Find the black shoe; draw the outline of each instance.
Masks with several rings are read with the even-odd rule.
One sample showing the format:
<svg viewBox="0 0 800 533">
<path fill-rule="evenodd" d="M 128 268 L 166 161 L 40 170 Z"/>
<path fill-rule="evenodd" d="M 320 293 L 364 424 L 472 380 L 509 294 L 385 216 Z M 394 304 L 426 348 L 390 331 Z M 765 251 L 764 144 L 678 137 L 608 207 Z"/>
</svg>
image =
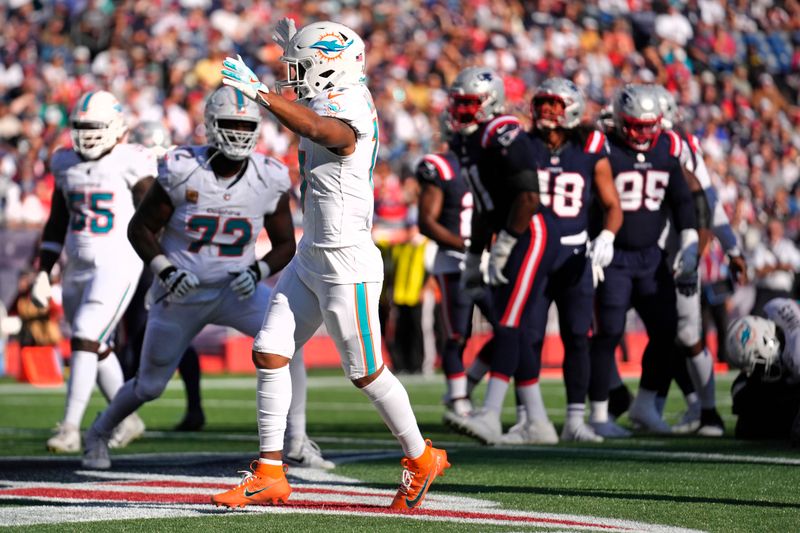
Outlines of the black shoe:
<svg viewBox="0 0 800 533">
<path fill-rule="evenodd" d="M 617 419 L 628 410 L 632 402 L 633 397 L 628 388 L 625 384 L 623 384 L 609 391 L 609 398 L 608 411 L 610 415 Z"/>
<path fill-rule="evenodd" d="M 196 431 L 200 431 L 204 427 L 205 421 L 204 413 L 201 411 L 187 411 L 181 422 L 172 429 L 175 431 L 187 432 Z"/>
<path fill-rule="evenodd" d="M 696 433 L 697 435 L 707 437 L 723 437 L 725 429 L 723 421 L 716 408 L 715 408 L 701 410 L 700 425 Z"/>
</svg>

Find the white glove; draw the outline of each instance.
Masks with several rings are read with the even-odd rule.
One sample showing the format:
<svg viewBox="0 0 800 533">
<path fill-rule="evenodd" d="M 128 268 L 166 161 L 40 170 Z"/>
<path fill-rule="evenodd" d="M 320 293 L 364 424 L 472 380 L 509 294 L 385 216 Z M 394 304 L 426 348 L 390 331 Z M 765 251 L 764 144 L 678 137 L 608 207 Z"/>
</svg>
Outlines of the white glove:
<svg viewBox="0 0 800 533">
<path fill-rule="evenodd" d="M 615 235 L 611 231 L 603 229 L 600 233 L 594 240 L 590 242 L 587 248 L 587 254 L 590 258 L 593 266 L 599 266 L 602 270 L 611 263 L 614 253 L 614 245 Z"/>
<path fill-rule="evenodd" d="M 43 271 L 39 271 L 36 276 L 30 292 L 31 299 L 35 306 L 39 308 L 44 308 L 48 307 L 52 292 L 48 274 Z"/>
<path fill-rule="evenodd" d="M 599 284 L 604 281 L 604 268 L 598 265 L 592 263 L 591 267 L 592 271 L 593 283 L 593 288 L 597 288 Z"/>
<path fill-rule="evenodd" d="M 504 230 L 501 230 L 491 248 L 489 264 L 489 284 L 494 286 L 501 285 L 508 283 L 508 279 L 504 276 L 502 272 L 507 262 L 513 248 L 517 241 L 517 239 Z"/>
<path fill-rule="evenodd" d="M 480 269 L 481 261 L 481 255 L 468 252 L 465 257 L 463 268 L 459 281 L 459 289 L 465 293 L 473 300 L 479 298 L 485 289 L 483 279 L 483 275 Z"/>
<path fill-rule="evenodd" d="M 297 32 L 294 20 L 287 17 L 279 21 L 276 27 L 275 32 L 272 37 L 273 41 L 276 42 L 285 51 L 289 42 L 295 34 Z"/>
<path fill-rule="evenodd" d="M 239 54 L 236 58 L 228 57 L 223 61 L 222 80 L 224 84 L 233 87 L 252 100 L 265 107 L 269 106 L 263 96 L 270 92 L 268 87 L 259 80 L 255 74 L 243 61 Z"/>
<path fill-rule="evenodd" d="M 269 276 L 270 272 L 270 268 L 265 261 L 257 261 L 244 270 L 238 273 L 230 273 L 236 276 L 229 285 L 232 291 L 237 294 L 240 301 L 251 297 L 255 292 L 258 282 L 262 279 Z"/>
<path fill-rule="evenodd" d="M 681 231 L 681 247 L 675 259 L 673 267 L 673 271 L 676 278 L 683 277 L 697 270 L 698 262 L 698 234 L 696 230 L 692 229 L 686 229 Z"/>
<path fill-rule="evenodd" d="M 157 275 L 161 284 L 166 290 L 168 295 L 180 298 L 184 297 L 198 287 L 200 283 L 196 275 L 185 269 L 176 267 L 163 255 L 158 255 L 150 263 L 150 267 Z"/>
</svg>

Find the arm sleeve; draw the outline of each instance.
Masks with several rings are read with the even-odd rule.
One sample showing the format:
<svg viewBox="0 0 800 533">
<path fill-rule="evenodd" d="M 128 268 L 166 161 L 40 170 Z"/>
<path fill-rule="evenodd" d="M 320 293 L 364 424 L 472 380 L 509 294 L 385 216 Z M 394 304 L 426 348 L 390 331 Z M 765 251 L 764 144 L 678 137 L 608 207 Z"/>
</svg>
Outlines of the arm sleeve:
<svg viewBox="0 0 800 533">
<path fill-rule="evenodd" d="M 684 178 L 682 169 L 677 159 L 672 159 L 673 163 L 670 170 L 670 177 L 666 192 L 667 198 L 673 217 L 677 231 L 681 231 L 685 229 L 697 229 L 697 221 L 691 194 Z"/>
</svg>

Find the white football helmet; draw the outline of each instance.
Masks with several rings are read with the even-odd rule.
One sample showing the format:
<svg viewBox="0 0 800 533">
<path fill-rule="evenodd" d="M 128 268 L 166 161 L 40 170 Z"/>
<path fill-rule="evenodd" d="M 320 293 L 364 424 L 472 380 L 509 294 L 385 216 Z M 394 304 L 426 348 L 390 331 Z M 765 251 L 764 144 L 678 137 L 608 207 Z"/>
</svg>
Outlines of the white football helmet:
<svg viewBox="0 0 800 533">
<path fill-rule="evenodd" d="M 260 131 L 261 119 L 258 104 L 247 98 L 239 91 L 228 86 L 222 86 L 217 89 L 207 98 L 205 108 L 205 124 L 208 143 L 222 152 L 230 160 L 245 160 L 253 151 L 258 141 Z"/>
<path fill-rule="evenodd" d="M 98 159 L 116 145 L 125 133 L 126 127 L 122 106 L 114 95 L 106 91 L 95 91 L 83 94 L 79 99 L 71 115 L 71 136 L 75 151 L 82 155 L 85 159 L 92 160 Z"/>
<path fill-rule="evenodd" d="M 316 22 L 308 25 L 296 32 L 287 45 L 281 60 L 287 64 L 287 80 L 277 82 L 278 89 L 292 88 L 300 99 L 310 98 L 332 87 L 341 87 L 366 83 L 366 54 L 364 42 L 353 30 L 344 25 L 332 22 Z"/>
<path fill-rule="evenodd" d="M 549 78 L 539 86 L 533 96 L 531 104 L 533 120 L 539 129 L 553 129 L 557 128 L 570 129 L 577 127 L 581 122 L 586 104 L 585 98 L 581 90 L 570 80 L 563 78 Z M 564 107 L 563 114 L 556 119 L 538 116 L 537 101 L 552 99 L 560 101 Z"/>
<path fill-rule="evenodd" d="M 484 67 L 469 67 L 464 69 L 459 73 L 449 89 L 449 113 L 453 130 L 468 135 L 477 129 L 479 124 L 485 122 L 502 113 L 505 103 L 505 91 L 503 79 L 491 69 Z"/>
<path fill-rule="evenodd" d="M 139 144 L 153 151 L 157 157 L 162 157 L 172 145 L 171 135 L 168 129 L 159 121 L 141 121 L 133 129 L 132 127 L 129 137 L 130 142 Z"/>
<path fill-rule="evenodd" d="M 769 380 L 780 376 L 780 366 L 779 362 L 781 347 L 781 342 L 777 334 L 775 322 L 764 318 L 750 315 L 739 318 L 728 327 L 725 340 L 727 349 L 728 363 L 733 367 L 743 370 L 748 376 L 752 374 L 758 365 L 764 365 L 764 378 Z"/>
<path fill-rule="evenodd" d="M 675 126 L 678 119 L 678 108 L 675 96 L 668 90 L 664 87 L 659 85 L 654 85 L 653 89 L 658 99 L 662 114 L 661 124 L 663 129 L 670 130 Z"/>
</svg>

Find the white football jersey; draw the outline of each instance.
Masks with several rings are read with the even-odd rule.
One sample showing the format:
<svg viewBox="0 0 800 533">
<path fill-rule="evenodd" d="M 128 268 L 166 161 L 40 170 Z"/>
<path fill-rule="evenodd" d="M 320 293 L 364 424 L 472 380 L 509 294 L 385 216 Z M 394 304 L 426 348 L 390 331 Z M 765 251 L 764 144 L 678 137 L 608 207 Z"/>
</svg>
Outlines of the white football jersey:
<svg viewBox="0 0 800 533">
<path fill-rule="evenodd" d="M 228 285 L 234 272 L 241 272 L 255 261 L 255 245 L 258 234 L 262 230 L 264 217 L 274 212 L 282 195 L 290 188 L 288 168 L 277 160 L 255 153 L 248 157 L 245 173 L 229 178 L 219 179 L 210 167 L 208 157 L 211 152 L 209 146 L 182 146 L 169 151 L 159 165 L 158 181 L 170 197 L 174 210 L 161 238 L 161 245 L 165 254 L 174 265 L 192 271 L 199 279 L 202 287 L 220 287 Z"/>
<path fill-rule="evenodd" d="M 156 158 L 148 149 L 136 144 L 117 144 L 110 152 L 96 160 L 83 160 L 73 149 L 59 149 L 52 155 L 50 167 L 55 177 L 56 185 L 63 193 L 70 212 L 69 226 L 65 243 L 65 252 L 68 260 L 78 267 L 139 260 L 127 238 L 127 228 L 135 209 L 133 201 L 132 189 L 141 179 L 156 176 L 157 172 Z"/>
<path fill-rule="evenodd" d="M 800 307 L 796 301 L 784 298 L 777 298 L 769 301 L 764 307 L 764 311 L 768 318 L 773 321 L 783 332 L 785 338 L 780 360 L 785 375 L 790 382 L 800 382 Z"/>
<path fill-rule="evenodd" d="M 340 248 L 370 242 L 374 207 L 374 199 L 372 175 L 378 150 L 378 119 L 372 96 L 365 85 L 329 89 L 312 98 L 307 105 L 320 116 L 338 118 L 350 125 L 357 135 L 355 152 L 347 156 L 340 156 L 325 147 L 304 138 L 299 143 L 299 162 L 302 181 L 301 190 L 304 214 L 303 221 L 303 234 L 300 247 L 311 246 L 319 248 Z"/>
</svg>

